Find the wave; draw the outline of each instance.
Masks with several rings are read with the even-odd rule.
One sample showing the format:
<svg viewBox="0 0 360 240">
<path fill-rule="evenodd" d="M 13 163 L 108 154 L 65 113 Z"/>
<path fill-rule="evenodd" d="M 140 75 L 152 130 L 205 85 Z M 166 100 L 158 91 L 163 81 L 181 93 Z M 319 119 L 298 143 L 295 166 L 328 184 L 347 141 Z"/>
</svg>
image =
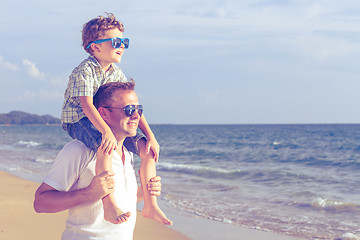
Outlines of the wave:
<svg viewBox="0 0 360 240">
<path fill-rule="evenodd" d="M 34 160 L 35 162 L 39 163 L 52 164 L 54 161 L 54 159 L 46 159 L 42 158 L 38 158 Z"/>
<path fill-rule="evenodd" d="M 301 148 L 300 147 L 300 145 L 292 143 L 287 142 L 283 142 L 285 143 L 278 141 L 274 141 L 271 143 L 271 147 L 272 145 L 274 149 L 286 148 L 295 149 Z"/>
<path fill-rule="evenodd" d="M 283 163 L 289 162 L 293 162 L 297 164 L 302 165 L 313 167 L 327 167 L 346 168 L 350 168 L 354 170 L 359 169 L 360 169 L 360 163 L 359 159 L 330 159 L 332 158 L 326 159 L 322 159 L 319 157 L 307 156 L 307 157 L 295 159 L 287 160 L 288 161 L 283 161 Z"/>
<path fill-rule="evenodd" d="M 312 201 L 311 206 L 316 209 L 330 211 L 337 211 L 335 212 L 342 211 L 350 211 L 355 212 L 355 211 L 360 213 L 360 205 L 352 203 L 347 203 L 342 201 L 332 200 L 326 198 L 318 197 Z"/>
<path fill-rule="evenodd" d="M 65 144 L 65 143 L 61 141 L 57 142 L 48 142 L 42 143 L 34 141 L 27 141 L 21 140 L 19 141 L 12 146 L 18 147 L 22 147 L 33 149 L 38 149 L 51 150 L 58 151 L 62 149 Z"/>
<path fill-rule="evenodd" d="M 17 143 L 15 144 L 18 146 L 24 146 L 28 148 L 37 147 L 43 144 L 33 141 L 25 141 L 21 140 Z"/>
<path fill-rule="evenodd" d="M 193 165 L 183 164 L 163 163 L 159 163 L 158 166 L 158 170 L 179 172 L 187 174 L 193 174 L 199 176 L 212 178 L 215 177 L 231 179 L 234 179 L 248 174 L 248 172 L 247 171 L 235 170 L 229 170 L 221 168 L 217 168 L 206 166 Z"/>
<path fill-rule="evenodd" d="M 360 235 L 356 235 L 352 233 L 346 233 L 342 235 L 341 238 L 337 238 L 333 240 L 360 240 Z"/>
<path fill-rule="evenodd" d="M 159 163 L 156 168 L 161 171 L 175 172 L 198 176 L 208 178 L 220 178 L 224 179 L 235 180 L 242 179 L 247 181 L 254 182 L 262 183 L 274 186 L 284 184 L 289 184 L 300 180 L 305 176 L 296 174 L 289 171 L 278 169 L 280 170 L 266 169 L 253 169 L 249 170 L 237 169 L 230 169 L 232 170 L 217 167 L 207 166 L 201 166 L 193 164 L 178 164 L 166 162 L 164 163 Z"/>
<path fill-rule="evenodd" d="M 220 151 L 214 151 L 210 146 L 210 149 L 206 149 L 198 148 L 200 149 L 182 150 L 174 150 L 168 151 L 165 153 L 161 155 L 164 157 L 171 158 L 182 157 L 180 158 L 189 157 L 195 157 L 198 159 L 226 159 L 228 158 L 227 153 L 223 151 L 219 152 Z"/>
</svg>

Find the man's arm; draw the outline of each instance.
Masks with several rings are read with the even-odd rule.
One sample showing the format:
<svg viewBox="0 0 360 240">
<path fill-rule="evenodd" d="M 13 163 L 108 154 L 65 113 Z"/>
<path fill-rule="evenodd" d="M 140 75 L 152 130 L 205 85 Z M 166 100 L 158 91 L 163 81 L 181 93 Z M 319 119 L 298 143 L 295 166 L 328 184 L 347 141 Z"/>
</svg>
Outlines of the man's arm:
<svg viewBox="0 0 360 240">
<path fill-rule="evenodd" d="M 161 178 L 160 176 L 156 176 L 152 178 L 151 178 L 148 183 L 147 188 L 150 194 L 154 196 L 160 196 L 161 194 L 161 181 L 160 183 Z M 138 187 L 137 196 L 137 202 L 140 202 L 144 200 L 143 196 L 143 192 L 141 187 Z"/>
<path fill-rule="evenodd" d="M 34 208 L 37 213 L 54 213 L 66 210 L 81 204 L 89 202 L 93 202 L 100 199 L 109 194 L 114 192 L 114 181 L 112 177 L 113 173 L 108 172 L 104 172 L 94 177 L 88 187 L 82 189 L 70 191 L 59 191 L 45 183 L 42 183 L 35 193 Z"/>
</svg>

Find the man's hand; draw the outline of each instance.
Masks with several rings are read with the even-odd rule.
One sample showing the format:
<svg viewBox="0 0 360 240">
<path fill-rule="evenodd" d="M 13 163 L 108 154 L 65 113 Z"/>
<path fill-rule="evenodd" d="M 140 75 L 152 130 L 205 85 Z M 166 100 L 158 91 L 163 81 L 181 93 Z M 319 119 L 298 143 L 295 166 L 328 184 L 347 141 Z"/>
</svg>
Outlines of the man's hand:
<svg viewBox="0 0 360 240">
<path fill-rule="evenodd" d="M 94 176 L 94 177 L 89 185 L 86 189 L 86 194 L 89 194 L 89 197 L 93 199 L 93 200 L 97 200 L 101 199 L 109 194 L 114 192 L 115 190 L 115 180 L 113 179 L 114 173 L 109 171 L 105 171 L 98 175 Z"/>
<path fill-rule="evenodd" d="M 114 173 L 110 172 L 103 172 L 93 178 L 88 187 L 81 189 L 69 191 L 59 191 L 44 182 L 40 185 L 35 194 L 34 207 L 35 211 L 39 213 L 53 213 L 63 211 L 85 203 L 91 203 L 99 200 L 109 194 L 114 192 L 115 181 L 113 180 Z"/>
<path fill-rule="evenodd" d="M 156 176 L 156 177 L 151 178 L 148 183 L 147 186 L 147 188 L 150 194 L 156 196 L 160 196 L 161 194 L 161 181 L 160 183 L 161 178 L 160 176 Z"/>
</svg>

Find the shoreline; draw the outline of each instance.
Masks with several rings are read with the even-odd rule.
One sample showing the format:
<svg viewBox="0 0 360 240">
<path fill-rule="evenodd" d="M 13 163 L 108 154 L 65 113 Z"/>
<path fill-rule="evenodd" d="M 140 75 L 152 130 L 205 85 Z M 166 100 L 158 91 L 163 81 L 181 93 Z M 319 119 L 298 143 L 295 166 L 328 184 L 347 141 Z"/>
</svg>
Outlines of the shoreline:
<svg viewBox="0 0 360 240">
<path fill-rule="evenodd" d="M 14 240 L 29 239 L 29 235 L 33 239 L 41 240 L 56 239 L 61 239 L 62 232 L 65 228 L 65 222 L 67 215 L 67 211 L 56 213 L 36 213 L 33 209 L 34 194 L 40 183 L 25 180 L 5 172 L 0 171 L 0 200 L 0 209 L 1 213 L 0 222 L 0 239 Z M 134 240 L 147 240 L 149 235 L 158 240 L 166 240 L 170 239 L 179 240 L 192 240 L 183 234 L 170 228 L 148 219 L 143 218 L 138 212 L 137 221 L 134 233 Z"/>
<path fill-rule="evenodd" d="M 182 233 L 194 240 L 264 240 L 308 240 L 308 239 L 296 237 L 284 234 L 268 231 L 257 229 L 251 229 L 243 226 L 237 225 L 228 224 L 208 219 L 201 217 L 188 213 L 182 213 L 185 215 L 181 215 L 171 208 L 166 206 L 162 201 L 159 201 L 159 205 L 169 218 L 174 221 L 173 229 Z"/>
<path fill-rule="evenodd" d="M 55 239 L 60 239 L 65 226 L 65 222 L 67 215 L 67 211 L 56 213 L 50 213 L 37 214 L 33 209 L 33 201 L 35 192 L 40 183 L 35 181 L 27 180 L 20 178 L 25 176 L 17 176 L 0 170 L 0 183 L 2 187 L 0 191 L 0 210 L 2 213 L 0 219 L 0 239 L 25 239 L 29 236 L 33 236 L 36 240 Z M 162 240 L 166 240 L 170 239 L 175 240 L 216 240 L 220 239 L 225 240 L 305 240 L 296 237 L 270 232 L 222 223 L 187 214 L 181 215 L 173 209 L 169 207 L 159 198 L 160 206 L 169 218 L 174 221 L 174 225 L 170 227 L 165 226 L 148 219 L 143 218 L 139 211 L 134 234 L 134 240 L 145 240 L 151 235 L 153 239 Z"/>
</svg>

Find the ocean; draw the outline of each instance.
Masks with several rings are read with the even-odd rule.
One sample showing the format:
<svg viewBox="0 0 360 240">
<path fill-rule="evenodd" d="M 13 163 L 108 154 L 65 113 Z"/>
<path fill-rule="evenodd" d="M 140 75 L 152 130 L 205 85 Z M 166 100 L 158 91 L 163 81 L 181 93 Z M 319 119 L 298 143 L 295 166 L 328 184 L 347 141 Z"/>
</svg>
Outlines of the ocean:
<svg viewBox="0 0 360 240">
<path fill-rule="evenodd" d="M 161 147 L 160 157 L 156 172 L 162 177 L 163 189 L 160 202 L 181 215 L 204 219 L 229 225 L 274 232 L 306 239 L 360 239 L 360 124 L 320 124 L 284 125 L 150 125 Z M 40 182 L 50 168 L 58 152 L 70 139 L 60 126 L 47 126 L 0 126 L 0 170 L 32 180 Z M 134 167 L 139 168 L 140 160 L 137 156 Z"/>
</svg>

